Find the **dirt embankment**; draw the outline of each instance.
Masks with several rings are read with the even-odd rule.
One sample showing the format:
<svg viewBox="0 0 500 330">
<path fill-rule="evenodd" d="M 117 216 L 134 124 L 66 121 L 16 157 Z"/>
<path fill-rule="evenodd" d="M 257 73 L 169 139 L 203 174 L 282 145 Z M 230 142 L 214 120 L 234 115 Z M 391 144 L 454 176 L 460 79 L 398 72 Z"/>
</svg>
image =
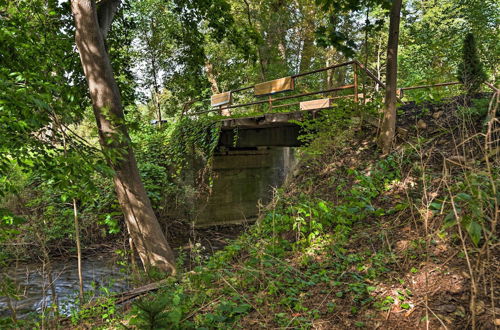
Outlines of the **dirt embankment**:
<svg viewBox="0 0 500 330">
<path fill-rule="evenodd" d="M 370 217 L 355 225 L 349 243 L 344 247 L 350 256 L 385 254 L 382 267 L 377 266 L 373 257 L 365 258 L 365 270 L 359 271 L 362 265 L 353 263 L 347 272 L 369 273 L 371 269 L 378 269 L 376 276 L 363 278 L 369 285 L 370 302 L 352 305 L 356 296 L 347 289 L 343 291 L 326 283 L 314 284 L 305 292 L 301 304 L 305 307 L 303 311 L 281 310 L 273 302 L 244 318 L 242 322 L 244 328 L 279 327 L 275 313 L 288 313 L 291 326 L 303 317 L 308 320 L 301 323 L 315 329 L 343 329 L 357 327 L 384 329 L 464 329 L 494 329 L 500 326 L 500 303 L 498 299 L 500 279 L 500 248 L 498 241 L 499 196 L 500 142 L 500 124 L 497 117 L 498 96 L 495 100 L 489 95 L 480 95 L 481 99 L 470 101 L 457 98 L 440 103 L 408 104 L 399 109 L 397 138 L 394 153 L 401 178 L 388 183 L 385 191 L 372 201 L 371 208 L 388 211 Z M 348 178 L 349 183 L 341 189 L 348 190 L 360 179 L 348 175 L 352 169 L 369 177 L 380 157 L 375 144 L 376 128 L 367 126 L 351 141 L 342 148 L 332 148 L 314 161 L 305 162 L 285 190 L 284 199 L 292 200 L 300 194 L 338 203 L 338 183 Z M 315 263 L 324 264 L 337 256 L 325 253 L 313 253 L 310 265 L 303 266 L 303 251 L 291 255 L 286 259 L 290 266 L 303 272 Z M 336 279 L 344 287 L 352 288 L 359 283 L 342 275 Z M 308 311 L 317 311 L 314 317 Z"/>
</svg>

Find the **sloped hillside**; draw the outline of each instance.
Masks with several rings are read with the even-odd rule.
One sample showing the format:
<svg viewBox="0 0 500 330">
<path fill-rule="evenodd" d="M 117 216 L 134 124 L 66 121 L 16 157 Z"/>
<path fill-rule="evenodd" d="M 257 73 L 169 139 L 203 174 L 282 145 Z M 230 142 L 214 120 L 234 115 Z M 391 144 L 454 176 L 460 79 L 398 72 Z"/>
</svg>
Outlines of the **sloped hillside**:
<svg viewBox="0 0 500 330">
<path fill-rule="evenodd" d="M 452 99 L 439 103 L 410 104 L 400 108 L 398 138 L 393 154 L 383 156 L 379 155 L 373 139 L 376 128 L 345 119 L 340 125 L 337 116 L 322 118 L 322 123 L 315 126 L 315 138 L 302 152 L 302 162 L 286 185 L 276 192 L 273 202 L 263 211 L 260 220 L 239 238 L 192 271 L 181 274 L 162 290 L 135 303 L 122 322 L 128 326 L 169 328 L 316 329 L 377 328 L 382 329 L 462 329 L 466 328 L 493 329 L 499 325 L 498 294 L 500 256 L 497 233 L 499 210 L 499 134 L 497 117 L 498 96 L 483 95 L 471 101 Z"/>
</svg>

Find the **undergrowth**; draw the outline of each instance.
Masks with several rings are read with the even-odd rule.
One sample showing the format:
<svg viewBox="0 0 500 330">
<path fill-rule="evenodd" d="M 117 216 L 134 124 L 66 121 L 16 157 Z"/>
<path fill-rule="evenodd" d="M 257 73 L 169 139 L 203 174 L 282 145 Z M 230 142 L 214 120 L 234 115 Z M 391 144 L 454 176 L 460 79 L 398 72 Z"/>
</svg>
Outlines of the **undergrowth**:
<svg viewBox="0 0 500 330">
<path fill-rule="evenodd" d="M 416 132 L 414 139 L 401 143 L 394 153 L 384 158 L 379 158 L 365 132 L 354 133 L 352 121 L 346 120 L 339 126 L 337 115 L 331 115 L 332 121 L 323 120 L 320 127 L 309 122 L 309 133 L 318 135 L 303 152 L 310 155 L 304 159 L 298 175 L 286 186 L 276 192 L 274 200 L 257 223 L 235 241 L 190 272 L 183 274 L 153 296 L 147 296 L 134 305 L 124 322 L 141 327 L 173 329 L 252 328 L 312 328 L 325 323 L 326 328 L 369 327 L 386 322 L 389 314 L 408 315 L 404 318 L 393 317 L 404 328 L 415 315 L 417 323 L 444 324 L 456 327 L 481 324 L 477 306 L 491 306 L 494 300 L 493 283 L 483 266 L 496 261 L 490 257 L 498 239 L 496 232 L 498 205 L 498 168 L 485 167 L 484 160 L 475 161 L 477 170 L 464 166 L 450 169 L 443 175 L 443 162 L 432 162 L 436 139 Z M 457 275 L 461 266 L 468 275 L 461 278 L 459 305 L 451 316 L 439 314 L 439 300 L 430 288 L 439 281 L 428 268 L 440 269 L 443 278 Z M 458 127 L 447 127 L 448 134 L 455 135 Z M 455 292 L 444 284 L 440 286 L 443 292 Z M 454 255 L 459 258 L 452 266 L 450 260 Z M 463 108 L 455 115 L 463 119 Z M 495 154 L 488 162 L 498 162 Z M 345 135 L 337 133 L 350 128 Z M 480 294 L 480 284 L 486 294 Z M 476 118 L 484 124 L 485 118 Z M 440 255 L 439 249 L 448 249 Z"/>
<path fill-rule="evenodd" d="M 390 252 L 352 253 L 345 248 L 355 224 L 369 217 L 377 216 L 386 212 L 373 206 L 372 201 L 394 180 L 398 180 L 398 172 L 391 157 L 377 163 L 371 176 L 366 177 L 354 170 L 348 176 L 357 182 L 347 189 L 339 185 L 338 194 L 343 202 L 335 205 L 331 202 L 302 195 L 295 198 L 280 201 L 279 205 L 265 216 L 262 221 L 222 251 L 214 255 L 207 264 L 197 267 L 193 272 L 184 274 L 180 282 L 154 296 L 148 297 L 135 304 L 130 323 L 155 328 L 228 328 L 243 315 L 253 312 L 260 313 L 269 307 L 276 313 L 273 322 L 279 326 L 305 326 L 320 315 L 320 311 L 306 306 L 306 300 L 311 297 L 310 288 L 320 286 L 334 296 L 352 300 L 351 313 L 356 313 L 358 309 L 373 302 L 370 292 L 375 289 L 369 282 L 386 270 L 384 263 L 392 258 Z M 300 254 L 297 264 L 287 259 Z M 333 256 L 320 260 L 315 260 L 318 255 Z M 329 302 L 324 303 L 330 310 L 336 307 Z M 193 310 L 199 312 L 190 316 Z M 296 313 L 302 317 L 293 317 Z"/>
</svg>

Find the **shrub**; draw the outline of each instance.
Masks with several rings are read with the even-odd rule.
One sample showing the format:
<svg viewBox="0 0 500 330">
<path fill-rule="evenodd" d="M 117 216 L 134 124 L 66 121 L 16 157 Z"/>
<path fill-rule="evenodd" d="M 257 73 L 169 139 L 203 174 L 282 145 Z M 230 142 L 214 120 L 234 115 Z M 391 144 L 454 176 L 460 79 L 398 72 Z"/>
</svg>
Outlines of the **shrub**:
<svg viewBox="0 0 500 330">
<path fill-rule="evenodd" d="M 478 91 L 482 83 L 487 80 L 487 75 L 484 71 L 482 63 L 480 61 L 477 51 L 475 39 L 473 33 L 468 33 L 464 39 L 462 61 L 458 68 L 458 80 L 464 84 L 464 88 L 469 96 Z"/>
</svg>

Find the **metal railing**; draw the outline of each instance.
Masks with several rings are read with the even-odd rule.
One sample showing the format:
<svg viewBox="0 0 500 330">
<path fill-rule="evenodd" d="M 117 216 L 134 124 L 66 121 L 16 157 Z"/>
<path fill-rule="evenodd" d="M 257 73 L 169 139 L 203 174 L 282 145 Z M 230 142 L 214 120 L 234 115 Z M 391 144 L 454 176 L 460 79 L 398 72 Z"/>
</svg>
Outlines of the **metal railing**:
<svg viewBox="0 0 500 330">
<path fill-rule="evenodd" d="M 315 70 L 297 74 L 287 77 L 293 80 L 294 86 L 297 81 L 305 77 L 335 69 L 352 66 L 352 83 L 340 86 L 308 91 L 302 93 L 276 97 L 276 95 L 285 92 L 290 92 L 297 89 L 279 90 L 268 94 L 256 95 L 255 90 L 256 85 L 248 86 L 236 89 L 216 95 L 229 94 L 230 96 L 228 102 L 222 105 L 218 105 L 209 110 L 202 111 L 191 113 L 185 113 L 191 116 L 214 112 L 227 115 L 230 110 L 234 109 L 267 104 L 268 106 L 268 111 L 272 111 L 273 109 L 299 105 L 302 102 L 297 102 L 300 99 L 316 95 L 327 95 L 346 90 L 352 90 L 353 94 L 333 96 L 328 98 L 334 99 L 341 98 L 353 98 L 355 102 L 359 102 L 360 97 L 367 97 L 363 94 L 359 94 L 360 90 L 363 86 L 363 83 L 360 83 L 359 75 L 364 73 L 374 84 L 380 86 L 383 90 L 386 86 L 371 72 L 356 60 L 333 65 Z M 240 93 L 244 92 L 254 90 L 254 94 L 250 96 L 255 99 L 248 102 L 238 103 L 231 102 Z M 296 102 L 280 104 L 284 100 L 298 100 Z M 367 89 L 365 85 L 363 89 Z"/>
<path fill-rule="evenodd" d="M 270 112 L 274 109 L 299 105 L 302 111 L 302 106 L 306 101 L 300 101 L 300 99 L 316 95 L 328 95 L 326 99 L 330 100 L 341 98 L 353 98 L 355 103 L 359 103 L 361 97 L 365 103 L 368 99 L 368 92 L 374 82 L 374 90 L 377 90 L 376 85 L 385 90 L 385 84 L 373 73 L 357 60 L 353 60 L 346 62 L 333 65 L 315 70 L 297 74 L 291 76 L 232 90 L 212 96 L 212 109 L 190 113 L 187 110 L 186 115 L 191 116 L 215 112 L 225 116 L 231 116 L 231 110 L 233 109 L 263 105 L 267 105 L 267 111 Z M 296 82 L 305 77 L 316 74 L 349 66 L 352 66 L 352 83 L 340 86 L 308 91 L 302 93 L 276 97 L 274 96 L 281 93 L 295 91 Z M 458 82 L 446 82 L 444 83 L 397 88 L 398 99 L 400 102 L 406 91 L 427 88 L 431 88 L 448 86 L 461 84 Z M 233 103 L 233 101 L 238 95 L 252 90 L 255 92 L 251 95 L 247 95 L 246 99 L 255 99 L 242 103 Z M 333 93 L 340 92 L 347 90 L 353 90 L 353 94 L 348 94 L 332 96 Z M 485 83 L 495 91 L 499 91 L 492 84 Z M 295 102 L 289 103 L 280 103 L 289 100 L 296 100 Z M 361 85 L 360 83 L 360 74 L 364 75 Z M 214 97 L 218 102 L 214 107 Z M 321 108 L 326 108 L 331 107 L 322 105 Z M 361 88 L 363 93 L 359 94 L 360 88 Z M 266 88 L 270 91 L 265 93 Z"/>
</svg>

